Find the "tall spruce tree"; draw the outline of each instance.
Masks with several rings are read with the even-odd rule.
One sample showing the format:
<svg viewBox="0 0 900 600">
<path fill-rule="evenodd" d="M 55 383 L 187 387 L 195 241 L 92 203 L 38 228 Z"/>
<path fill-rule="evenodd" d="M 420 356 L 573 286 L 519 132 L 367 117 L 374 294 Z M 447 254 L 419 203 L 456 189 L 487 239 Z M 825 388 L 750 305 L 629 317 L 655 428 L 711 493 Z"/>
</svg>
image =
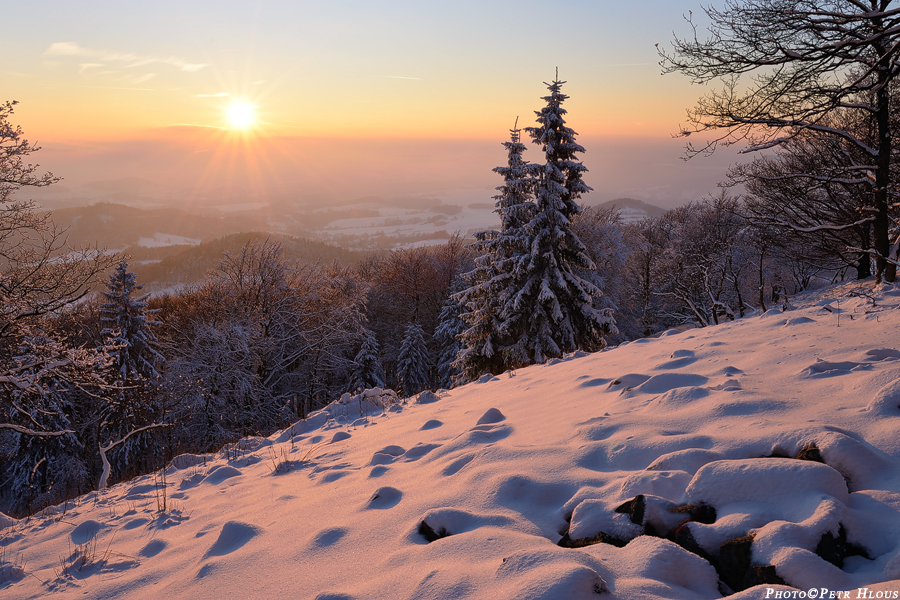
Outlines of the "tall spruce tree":
<svg viewBox="0 0 900 600">
<path fill-rule="evenodd" d="M 428 387 L 429 383 L 429 368 L 428 351 L 425 340 L 424 332 L 419 324 L 414 322 L 407 327 L 398 357 L 397 372 L 401 391 L 404 396 L 409 397 Z"/>
<path fill-rule="evenodd" d="M 501 349 L 507 366 L 512 368 L 545 361 L 577 349 L 592 351 L 605 346 L 603 335 L 616 331 L 611 309 L 597 308 L 596 303 L 601 295 L 600 288 L 576 274 L 578 269 L 595 269 L 585 247 L 571 228 L 571 221 L 581 210 L 577 200 L 592 189 L 581 179 L 586 167 L 576 159 L 576 154 L 584 152 L 584 148 L 575 142 L 576 133 L 565 125 L 563 103 L 568 97 L 561 92 L 562 81 L 557 78 L 547 86 L 551 94 L 542 98 L 547 106 L 536 112 L 538 126 L 526 128 L 534 143 L 540 145 L 544 154 L 544 163 L 534 184 L 534 213 L 529 222 L 521 227 L 515 237 L 515 247 L 529 250 L 528 254 L 515 257 L 502 301 L 499 334 L 508 343 Z"/>
<path fill-rule="evenodd" d="M 465 310 L 461 316 L 467 327 L 459 336 L 461 346 L 457 359 L 453 365 L 458 372 L 454 379 L 455 384 L 470 381 L 487 372 L 498 373 L 508 368 L 506 358 L 498 350 L 505 344 L 499 335 L 499 312 L 508 294 L 508 286 L 517 267 L 530 252 L 523 229 L 534 216 L 535 210 L 532 194 L 539 167 L 524 160 L 525 145 L 521 141 L 521 130 L 514 126 L 510 131 L 510 140 L 503 143 L 507 153 L 507 165 L 492 169 L 503 177 L 503 185 L 497 187 L 499 194 L 494 196 L 501 223 L 500 231 L 487 231 L 476 234 L 477 241 L 472 248 L 480 254 L 475 260 L 476 269 L 462 276 L 469 286 L 454 297 Z"/>
</svg>

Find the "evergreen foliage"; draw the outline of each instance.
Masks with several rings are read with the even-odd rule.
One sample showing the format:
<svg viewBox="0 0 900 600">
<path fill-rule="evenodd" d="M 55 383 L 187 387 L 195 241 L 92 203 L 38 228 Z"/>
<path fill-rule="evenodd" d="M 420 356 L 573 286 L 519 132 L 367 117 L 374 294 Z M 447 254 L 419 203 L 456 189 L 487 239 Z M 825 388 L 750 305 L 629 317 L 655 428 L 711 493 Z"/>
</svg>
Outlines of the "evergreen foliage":
<svg viewBox="0 0 900 600">
<path fill-rule="evenodd" d="M 379 349 L 375 334 L 366 328 L 363 332 L 363 342 L 353 361 L 350 376 L 350 392 L 355 393 L 374 388 L 385 388 L 384 373 L 379 357 Z"/>
<path fill-rule="evenodd" d="M 577 200 L 592 189 L 582 181 L 582 175 L 587 169 L 574 158 L 585 149 L 575 142 L 575 132 L 565 125 L 563 103 L 568 97 L 561 92 L 562 81 L 556 80 L 547 86 L 551 94 L 543 98 L 547 105 L 536 113 L 538 126 L 526 129 L 534 142 L 542 147 L 545 161 L 534 187 L 535 215 L 523 229 L 523 245 L 530 249 L 530 255 L 517 260 L 500 315 L 500 333 L 511 342 L 503 350 L 506 364 L 511 367 L 539 363 L 577 349 L 592 351 L 604 347 L 603 334 L 616 331 L 611 308 L 598 309 L 595 304 L 601 293 L 598 287 L 578 275 L 576 270 L 594 268 L 584 245 L 571 228 L 571 221 L 581 210 Z"/>
<path fill-rule="evenodd" d="M 466 323 L 460 318 L 463 308 L 456 296 L 463 281 L 458 278 L 443 306 L 439 316 L 439 323 L 433 337 L 438 346 L 438 362 L 437 366 L 438 386 L 445 388 L 450 388 L 459 371 L 454 365 L 461 347 L 458 337 L 466 330 Z"/>
<path fill-rule="evenodd" d="M 477 237 L 475 248 L 484 252 L 475 259 L 475 269 L 461 276 L 469 287 L 451 296 L 461 309 L 460 318 L 466 327 L 457 335 L 460 345 L 455 359 L 450 366 L 456 373 L 452 381 L 454 385 L 462 384 L 472 380 L 482 373 L 498 369 L 499 356 L 495 350 L 496 336 L 499 325 L 497 318 L 499 308 L 498 304 L 497 285 L 500 281 L 497 277 L 496 265 L 493 254 L 496 232 L 481 232 Z"/>
<path fill-rule="evenodd" d="M 529 252 L 525 228 L 533 217 L 536 208 L 531 196 L 540 167 L 526 162 L 523 157 L 525 146 L 520 140 L 521 129 L 513 128 L 510 132 L 510 140 L 502 144 L 507 149 L 507 166 L 492 169 L 503 177 L 503 184 L 496 189 L 501 193 L 494 196 L 501 223 L 500 231 L 487 231 L 476 234 L 477 241 L 472 248 L 480 254 L 475 260 L 475 269 L 462 275 L 469 287 L 455 295 L 455 301 L 466 309 L 461 318 L 469 326 L 459 334 L 461 345 L 454 368 L 457 372 L 454 377 L 454 383 L 465 383 L 486 372 L 499 372 L 505 369 L 504 356 L 496 350 L 501 345 L 498 316 L 514 273 Z"/>
<path fill-rule="evenodd" d="M 133 294 L 144 287 L 136 282 L 136 275 L 128 270 L 127 259 L 122 259 L 107 283 L 107 289 L 101 293 L 107 300 L 101 307 L 101 323 L 105 326 L 101 333 L 111 348 L 111 353 L 115 358 L 115 366 L 118 380 L 122 382 L 160 377 L 156 365 L 164 360 L 155 347 L 156 338 L 150 326 L 161 324 L 156 321 L 148 320 L 147 315 L 154 312 L 147 310 L 146 295 L 135 298 Z"/>
<path fill-rule="evenodd" d="M 398 358 L 398 364 L 397 373 L 402 394 L 407 398 L 429 387 L 429 369 L 428 350 L 426 345 L 424 332 L 418 323 L 412 323 L 407 327 Z"/>
<path fill-rule="evenodd" d="M 456 296 L 468 311 L 462 317 L 470 327 L 459 336 L 463 344 L 456 365 L 460 369 L 459 382 L 471 380 L 485 372 L 495 373 L 547 360 L 578 349 L 592 351 L 604 347 L 604 335 L 616 332 L 611 306 L 600 306 L 601 289 L 579 273 L 596 269 L 584 245 L 571 227 L 571 221 L 582 211 L 577 200 L 592 189 L 583 182 L 582 174 L 587 170 L 575 157 L 585 149 L 575 142 L 575 131 L 565 126 L 561 80 L 547 85 L 551 94 L 543 98 L 547 105 L 536 113 L 538 126 L 525 129 L 542 148 L 545 163 L 531 166 L 522 159 L 523 145 L 519 140 L 519 130 L 513 129 L 510 142 L 504 143 L 508 156 L 507 166 L 493 169 L 504 177 L 504 185 L 498 188 L 497 207 L 501 217 L 501 231 L 484 233 L 475 247 L 484 253 L 476 262 L 476 269 L 465 276 L 470 287 Z"/>
<path fill-rule="evenodd" d="M 100 306 L 101 335 L 112 360 L 114 385 L 102 395 L 105 401 L 98 409 L 96 424 L 96 442 L 103 466 L 100 482 L 101 490 L 107 483 L 114 463 L 118 475 L 134 475 L 149 470 L 165 452 L 153 435 L 134 433 L 144 428 L 153 429 L 164 426 L 156 422 L 162 414 L 160 408 L 154 400 L 156 396 L 152 387 L 161 379 L 158 369 L 165 361 L 156 348 L 158 341 L 150 326 L 162 325 L 157 321 L 149 319 L 156 311 L 148 310 L 146 301 L 149 295 L 135 296 L 144 286 L 137 283 L 136 275 L 128 270 L 128 261 L 123 258 L 110 277 L 102 294 L 107 301 Z M 107 456 L 107 451 L 117 449 L 114 457 Z"/>
</svg>

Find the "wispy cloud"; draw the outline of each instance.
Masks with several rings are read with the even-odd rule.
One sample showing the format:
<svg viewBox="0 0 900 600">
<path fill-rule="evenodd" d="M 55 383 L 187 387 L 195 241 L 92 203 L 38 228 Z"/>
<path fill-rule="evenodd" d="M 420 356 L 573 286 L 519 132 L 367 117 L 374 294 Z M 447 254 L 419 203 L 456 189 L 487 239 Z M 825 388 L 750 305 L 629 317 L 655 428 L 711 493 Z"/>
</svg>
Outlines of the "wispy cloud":
<svg viewBox="0 0 900 600">
<path fill-rule="evenodd" d="M 53 44 L 44 52 L 44 56 L 68 56 L 92 59 L 96 61 L 102 61 L 102 64 L 113 63 L 121 63 L 128 68 L 138 67 L 153 64 L 164 64 L 173 66 L 183 71 L 190 72 L 198 71 L 208 65 L 201 63 L 192 63 L 178 57 L 171 56 L 167 57 L 148 55 L 144 55 L 86 48 L 74 42 L 58 42 Z M 99 66 L 95 63 L 81 63 L 82 70 L 86 64 L 90 67 Z"/>
<path fill-rule="evenodd" d="M 106 65 L 103 63 L 79 63 L 79 74 L 83 74 L 91 69 L 100 68 Z"/>
<path fill-rule="evenodd" d="M 156 73 L 148 73 L 138 77 L 133 78 L 131 81 L 132 84 L 137 85 L 143 83 L 152 79 L 156 77 Z"/>
<path fill-rule="evenodd" d="M 211 98 L 224 97 L 228 97 L 230 94 L 226 92 L 217 92 L 219 93 L 209 94 L 197 94 L 193 97 L 202 98 Z"/>
</svg>

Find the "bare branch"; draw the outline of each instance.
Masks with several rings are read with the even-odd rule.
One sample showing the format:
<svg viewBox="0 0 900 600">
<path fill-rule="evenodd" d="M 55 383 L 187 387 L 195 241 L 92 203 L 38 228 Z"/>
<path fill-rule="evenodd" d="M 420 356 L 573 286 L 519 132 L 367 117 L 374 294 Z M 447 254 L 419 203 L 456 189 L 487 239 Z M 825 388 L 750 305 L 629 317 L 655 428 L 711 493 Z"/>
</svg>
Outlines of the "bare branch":
<svg viewBox="0 0 900 600">
<path fill-rule="evenodd" d="M 34 437 L 57 437 L 69 434 L 75 434 L 75 432 L 71 430 L 49 431 L 40 431 L 31 429 L 17 425 L 8 423 L 0 423 L 0 429 L 12 430 L 23 435 L 26 435 Z"/>
</svg>

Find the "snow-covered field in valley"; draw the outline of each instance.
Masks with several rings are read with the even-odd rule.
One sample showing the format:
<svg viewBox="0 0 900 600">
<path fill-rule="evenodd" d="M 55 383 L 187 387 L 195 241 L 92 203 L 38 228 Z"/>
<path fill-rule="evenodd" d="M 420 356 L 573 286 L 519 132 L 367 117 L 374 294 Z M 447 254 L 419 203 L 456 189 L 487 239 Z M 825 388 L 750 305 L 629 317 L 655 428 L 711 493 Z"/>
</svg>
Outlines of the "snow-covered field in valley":
<svg viewBox="0 0 900 600">
<path fill-rule="evenodd" d="M 794 590 L 850 591 L 849 597 L 896 597 L 900 583 L 900 291 L 888 288 L 871 297 L 871 282 L 794 300 L 796 307 L 714 327 L 674 333 L 493 377 L 450 391 L 429 393 L 395 404 L 347 397 L 271 438 L 250 438 L 214 456 L 181 456 L 162 474 L 141 477 L 23 520 L 0 520 L 0 598 L 132 599 L 313 598 L 320 600 L 479 599 L 502 600 L 712 598 L 745 587 L 732 598 L 795 597 Z"/>
</svg>

